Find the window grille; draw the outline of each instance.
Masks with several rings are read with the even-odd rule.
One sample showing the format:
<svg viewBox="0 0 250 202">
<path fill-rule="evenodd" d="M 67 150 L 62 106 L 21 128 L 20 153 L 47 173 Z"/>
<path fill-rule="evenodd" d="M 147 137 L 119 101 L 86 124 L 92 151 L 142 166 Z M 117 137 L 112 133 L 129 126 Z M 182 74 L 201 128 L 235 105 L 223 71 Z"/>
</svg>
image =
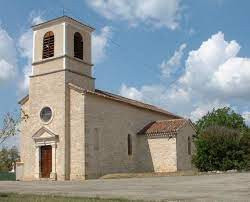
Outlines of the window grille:
<svg viewBox="0 0 250 202">
<path fill-rule="evenodd" d="M 47 32 L 44 36 L 43 41 L 43 59 L 50 58 L 48 57 L 53 57 L 54 55 L 54 33 L 51 31 Z"/>
</svg>

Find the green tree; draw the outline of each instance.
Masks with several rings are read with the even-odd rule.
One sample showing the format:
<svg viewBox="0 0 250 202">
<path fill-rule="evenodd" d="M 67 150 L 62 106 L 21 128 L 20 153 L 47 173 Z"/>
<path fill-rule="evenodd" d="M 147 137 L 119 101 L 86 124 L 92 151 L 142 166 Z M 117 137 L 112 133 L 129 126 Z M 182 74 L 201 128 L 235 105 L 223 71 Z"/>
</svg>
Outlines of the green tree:
<svg viewBox="0 0 250 202">
<path fill-rule="evenodd" d="M 209 127 L 214 126 L 222 126 L 227 128 L 236 129 L 243 131 L 247 130 L 247 127 L 244 121 L 244 119 L 241 115 L 234 112 L 233 110 L 228 107 L 224 107 L 216 110 L 214 108 L 212 112 L 209 112 L 199 120 L 197 121 L 196 125 L 197 129 L 197 133 L 198 135 L 204 130 Z"/>
<path fill-rule="evenodd" d="M 195 141 L 196 149 L 196 153 L 193 157 L 193 162 L 198 169 L 202 171 L 222 170 L 222 171 L 234 169 L 240 170 L 243 169 L 247 169 L 248 160 L 247 157 L 249 154 L 247 146 L 250 143 L 248 139 L 244 139 L 245 135 L 242 135 L 240 131 L 235 129 L 230 129 L 225 127 L 219 126 L 211 126 L 202 131 L 198 138 Z M 242 146 L 245 144 L 245 147 Z"/>
<path fill-rule="evenodd" d="M 250 170 L 250 129 L 245 125 L 244 119 L 241 115 L 236 113 L 231 109 L 227 107 L 219 109 L 209 112 L 196 123 L 197 131 L 197 136 L 193 139 L 196 147 L 196 153 L 193 157 L 193 162 L 198 169 L 202 171 L 222 170 L 239 169 L 243 169 Z"/>
<path fill-rule="evenodd" d="M 3 148 L 0 152 L 0 172 L 6 172 L 11 170 L 13 165 L 13 163 L 15 163 L 18 159 L 19 161 L 19 153 L 17 147 L 13 146 L 13 147 L 9 149 L 7 148 Z"/>
<path fill-rule="evenodd" d="M 244 152 L 243 156 L 244 155 L 243 159 L 244 158 L 245 160 L 245 164 L 244 166 L 246 170 L 250 170 L 250 129 L 248 129 L 243 135 L 240 141 L 240 146 L 241 148 Z"/>
</svg>

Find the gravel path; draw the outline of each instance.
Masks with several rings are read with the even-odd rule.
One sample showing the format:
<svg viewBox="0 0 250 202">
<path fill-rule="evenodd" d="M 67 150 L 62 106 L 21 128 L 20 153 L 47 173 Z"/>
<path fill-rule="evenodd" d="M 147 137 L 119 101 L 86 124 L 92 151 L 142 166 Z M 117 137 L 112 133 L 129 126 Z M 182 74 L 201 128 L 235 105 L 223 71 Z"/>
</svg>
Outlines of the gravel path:
<svg viewBox="0 0 250 202">
<path fill-rule="evenodd" d="M 204 176 L 187 176 L 165 177 L 140 178 L 120 179 L 98 180 L 89 180 L 81 182 L 71 181 L 60 182 L 44 181 L 22 182 L 0 181 L 0 192 L 14 192 L 18 193 L 41 194 L 67 195 L 76 196 L 110 198 L 144 199 L 145 200 L 161 200 L 166 199 L 175 201 L 179 200 L 192 201 L 198 200 L 199 201 L 250 201 L 250 173 L 233 173 L 231 174 L 203 175 Z"/>
</svg>

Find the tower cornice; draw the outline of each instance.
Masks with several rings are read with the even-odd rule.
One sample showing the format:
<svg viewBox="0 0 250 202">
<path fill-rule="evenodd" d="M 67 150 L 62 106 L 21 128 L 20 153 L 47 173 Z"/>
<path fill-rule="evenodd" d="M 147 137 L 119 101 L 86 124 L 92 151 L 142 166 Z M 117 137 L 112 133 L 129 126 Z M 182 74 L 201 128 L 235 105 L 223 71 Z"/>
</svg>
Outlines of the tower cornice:
<svg viewBox="0 0 250 202">
<path fill-rule="evenodd" d="M 43 59 L 40 60 L 32 63 L 33 67 L 35 65 L 41 64 L 52 61 L 64 58 L 67 58 L 78 61 L 79 62 L 86 65 L 92 66 L 95 64 L 89 63 L 88 63 L 80 59 L 76 58 L 73 57 L 65 54 L 63 55 L 62 55 L 54 57 Z"/>
<path fill-rule="evenodd" d="M 65 22 L 70 23 L 68 24 L 73 24 L 78 26 L 83 27 L 86 29 L 87 29 L 91 32 L 93 32 L 95 29 L 89 25 L 86 24 L 72 18 L 67 16 L 63 16 L 56 18 L 39 24 L 32 26 L 33 31 L 34 31 L 48 27 Z"/>
</svg>

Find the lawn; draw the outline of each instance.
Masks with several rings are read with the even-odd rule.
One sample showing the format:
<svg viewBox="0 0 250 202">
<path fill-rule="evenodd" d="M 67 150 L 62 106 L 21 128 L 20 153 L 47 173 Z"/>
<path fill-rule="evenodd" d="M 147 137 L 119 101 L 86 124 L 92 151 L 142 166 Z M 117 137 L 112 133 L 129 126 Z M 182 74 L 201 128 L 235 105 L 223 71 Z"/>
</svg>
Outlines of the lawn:
<svg viewBox="0 0 250 202">
<path fill-rule="evenodd" d="M 107 199 L 93 198 L 89 198 L 71 197 L 56 196 L 48 195 L 49 196 L 41 195 L 33 195 L 23 194 L 5 193 L 0 193 L 0 202 L 128 202 L 132 200 L 120 199 Z M 139 200 L 138 200 L 134 202 L 139 202 Z"/>
</svg>

